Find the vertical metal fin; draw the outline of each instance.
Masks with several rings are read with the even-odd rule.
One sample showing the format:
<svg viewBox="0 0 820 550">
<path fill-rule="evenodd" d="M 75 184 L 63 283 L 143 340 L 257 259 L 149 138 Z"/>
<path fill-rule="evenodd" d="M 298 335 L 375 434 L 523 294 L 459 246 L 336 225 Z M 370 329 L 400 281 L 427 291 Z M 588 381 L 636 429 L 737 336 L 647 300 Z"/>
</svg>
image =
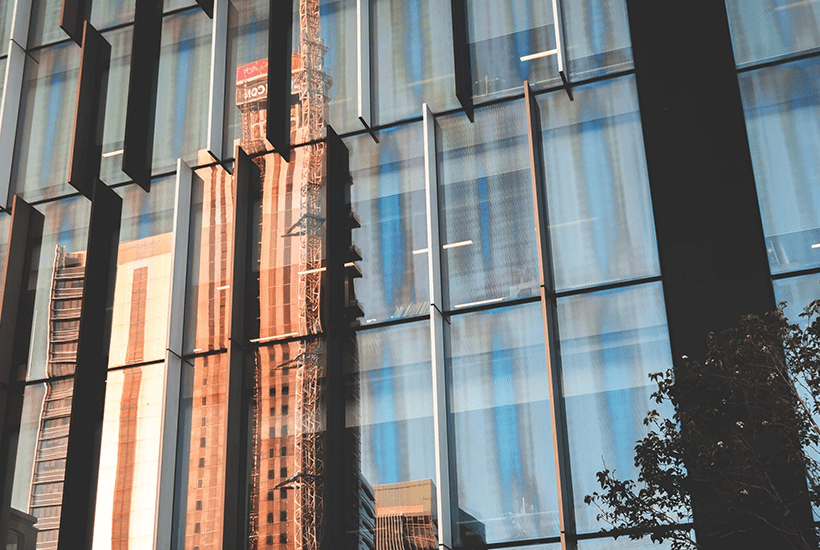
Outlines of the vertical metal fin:
<svg viewBox="0 0 820 550">
<path fill-rule="evenodd" d="M 292 42 L 293 4 L 292 0 L 271 0 L 269 13 L 268 74 L 267 116 L 266 139 L 274 150 L 287 162 L 290 158 L 290 116 L 292 65 Z"/>
<path fill-rule="evenodd" d="M 456 96 L 470 121 L 474 123 L 474 109 L 472 97 L 472 68 L 467 23 L 467 11 L 466 0 L 451 0 L 452 24 L 454 58 L 455 80 Z"/>
<path fill-rule="evenodd" d="M 150 191 L 150 184 L 158 87 L 159 59 L 161 46 L 162 14 L 163 0 L 136 0 L 128 94 L 122 164 L 122 170 L 146 191 Z"/>
<path fill-rule="evenodd" d="M 543 151 L 539 108 L 529 84 L 526 80 L 524 86 L 528 125 L 528 139 L 534 209 L 537 228 L 537 237 L 542 314 L 550 401 L 552 409 L 551 421 L 556 481 L 559 497 L 559 516 L 562 550 L 574 550 L 577 544 L 575 536 L 574 501 L 572 490 L 565 406 L 562 388 L 561 360 L 557 327 L 557 309 L 554 291 L 554 275 L 550 240 L 548 231 L 549 225 L 543 161 Z"/>
<path fill-rule="evenodd" d="M 90 200 L 100 171 L 109 64 L 110 64 L 111 46 L 90 23 L 86 21 L 83 35 L 81 61 L 79 73 L 68 182 Z"/>
<path fill-rule="evenodd" d="M 36 285 L 36 278 L 30 277 L 37 260 L 33 253 L 40 248 L 43 226 L 43 215 L 16 195 L 14 199 L 10 234 L 0 306 L 0 416 L 0 497 L 0 548 L 5 548 L 8 529 L 14 473 L 24 394 L 25 371 L 28 361 Z"/>
<path fill-rule="evenodd" d="M 122 198 L 97 179 L 91 195 L 92 202 L 87 247 L 76 366 L 66 461 L 62 511 L 58 543 L 59 550 L 90 550 L 92 545 L 97 486 L 111 327 L 113 300 L 122 206 Z"/>
</svg>

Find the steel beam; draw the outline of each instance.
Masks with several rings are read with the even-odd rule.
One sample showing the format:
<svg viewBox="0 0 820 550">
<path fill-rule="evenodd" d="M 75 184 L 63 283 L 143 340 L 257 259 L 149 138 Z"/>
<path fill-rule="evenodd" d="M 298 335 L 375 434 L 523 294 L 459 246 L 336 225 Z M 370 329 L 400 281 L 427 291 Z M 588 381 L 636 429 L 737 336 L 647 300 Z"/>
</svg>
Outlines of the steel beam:
<svg viewBox="0 0 820 550">
<path fill-rule="evenodd" d="M 550 402 L 556 486 L 559 498 L 559 520 L 562 550 L 573 550 L 577 548 L 574 510 L 565 404 L 563 394 L 563 388 L 559 336 L 557 328 L 557 307 L 554 289 L 554 273 L 549 228 L 540 114 L 538 105 L 529 84 L 526 80 L 524 86 L 528 126 L 528 145 L 534 212 L 536 222 L 541 302 Z"/>
<path fill-rule="evenodd" d="M 166 337 L 165 369 L 163 385 L 163 413 L 159 454 L 159 478 L 155 524 L 155 550 L 171 548 L 172 540 L 174 509 L 174 494 L 177 440 L 180 415 L 180 398 L 183 361 L 183 328 L 185 320 L 185 296 L 188 267 L 188 240 L 191 222 L 191 197 L 194 174 L 189 166 L 181 159 L 177 159 L 177 166 L 172 245 L 172 257 Z"/>
<path fill-rule="evenodd" d="M 430 301 L 430 337 L 432 366 L 434 434 L 437 500 L 439 524 L 439 546 L 451 549 L 453 545 L 452 487 L 450 461 L 450 448 L 448 390 L 444 349 L 444 325 L 441 270 L 438 193 L 436 141 L 435 134 L 435 119 L 426 102 L 423 106 L 424 161 L 427 231 L 428 276 Z"/>
</svg>

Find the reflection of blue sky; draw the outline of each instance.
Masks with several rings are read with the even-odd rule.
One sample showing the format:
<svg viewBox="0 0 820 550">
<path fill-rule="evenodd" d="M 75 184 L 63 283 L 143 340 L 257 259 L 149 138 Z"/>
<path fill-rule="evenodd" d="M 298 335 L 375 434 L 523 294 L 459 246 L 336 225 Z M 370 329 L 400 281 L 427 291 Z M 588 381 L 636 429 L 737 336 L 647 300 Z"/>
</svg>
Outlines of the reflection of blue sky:
<svg viewBox="0 0 820 550">
<path fill-rule="evenodd" d="M 485 524 L 487 541 L 548 536 L 557 534 L 557 500 L 555 489 L 552 443 L 543 333 L 539 303 L 455 317 L 451 318 L 451 407 L 457 468 L 458 506 Z"/>
<path fill-rule="evenodd" d="M 65 98 L 66 87 L 65 56 L 56 51 L 52 56 L 53 65 L 47 88 L 47 97 L 46 116 L 43 121 L 45 127 L 42 157 L 40 163 L 40 182 L 51 182 L 50 174 L 53 166 L 52 157 L 55 143 L 57 142 L 56 135 L 59 125 L 54 122 L 60 120 L 61 111 Z"/>
</svg>

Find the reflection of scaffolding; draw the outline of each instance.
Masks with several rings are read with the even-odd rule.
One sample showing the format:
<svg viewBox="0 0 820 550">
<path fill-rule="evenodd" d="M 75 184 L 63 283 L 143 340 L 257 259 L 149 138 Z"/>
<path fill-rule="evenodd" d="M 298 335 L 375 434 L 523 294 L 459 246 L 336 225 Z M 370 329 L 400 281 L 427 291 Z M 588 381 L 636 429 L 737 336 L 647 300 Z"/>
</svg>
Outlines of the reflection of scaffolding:
<svg viewBox="0 0 820 550">
<path fill-rule="evenodd" d="M 60 519 L 73 389 L 73 379 L 47 381 L 35 455 L 29 505 L 30 513 L 38 518 L 38 529 L 37 550 L 56 549 Z M 81 306 L 83 296 L 84 252 L 68 254 L 64 248 L 57 245 L 53 270 L 48 323 L 48 353 L 47 374 L 48 378 L 73 375 L 75 371 Z"/>
<path fill-rule="evenodd" d="M 299 7 L 300 32 L 300 65 L 293 73 L 294 90 L 299 96 L 305 140 L 317 142 L 307 146 L 301 174 L 299 233 L 300 254 L 299 289 L 299 332 L 305 335 L 318 333 L 321 329 L 320 306 L 323 232 L 324 218 L 322 183 L 325 160 L 325 117 L 330 79 L 323 69 L 324 56 L 327 50 L 320 37 L 320 19 L 319 0 L 300 0 Z M 321 481 L 323 470 L 323 454 L 321 446 L 320 393 L 320 382 L 324 357 L 322 344 L 317 340 L 303 340 L 300 344 L 300 360 L 296 372 L 297 386 L 294 448 L 298 472 L 295 487 L 296 550 L 319 550 L 322 540 L 323 507 Z"/>
</svg>

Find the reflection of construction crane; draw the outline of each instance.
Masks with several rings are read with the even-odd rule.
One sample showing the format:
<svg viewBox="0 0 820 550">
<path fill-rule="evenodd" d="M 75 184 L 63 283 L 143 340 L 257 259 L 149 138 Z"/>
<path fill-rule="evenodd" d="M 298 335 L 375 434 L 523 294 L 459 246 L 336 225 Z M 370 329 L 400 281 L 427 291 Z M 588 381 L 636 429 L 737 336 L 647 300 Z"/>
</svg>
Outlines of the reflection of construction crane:
<svg viewBox="0 0 820 550">
<path fill-rule="evenodd" d="M 325 213 L 323 182 L 326 147 L 323 143 L 330 78 L 323 70 L 324 56 L 327 50 L 320 38 L 319 0 L 299 0 L 300 52 L 293 56 L 292 69 L 293 93 L 298 96 L 294 127 L 300 141 L 315 142 L 299 149 L 298 155 L 292 155 L 289 171 L 293 169 L 294 202 L 298 199 L 298 218 L 286 228 L 283 236 L 288 243 L 274 243 L 272 246 L 299 251 L 291 272 L 298 277 L 298 293 L 295 299 L 298 316 L 294 327 L 285 320 L 280 334 L 304 337 L 298 341 L 298 352 L 271 370 L 290 372 L 295 375 L 295 412 L 293 436 L 295 474 L 271 488 L 292 491 L 295 550 L 318 550 L 322 541 L 323 507 L 322 476 L 323 472 L 321 380 L 324 376 L 325 346 L 316 336 L 321 332 L 321 299 Z M 249 152 L 260 152 L 266 149 L 263 139 L 267 117 L 265 111 L 267 60 L 260 60 L 239 68 L 237 76 L 237 100 L 242 116 L 242 146 Z M 262 433 L 263 374 L 257 353 L 254 390 L 252 469 L 251 476 L 250 549 L 259 548 Z M 273 170 L 278 163 L 257 157 L 264 180 L 266 170 Z M 261 219 L 265 219 L 264 202 L 278 199 L 263 196 Z M 273 265 L 260 265 L 261 270 L 272 269 Z"/>
<path fill-rule="evenodd" d="M 322 185 L 325 160 L 325 114 L 331 80 L 324 70 L 324 58 L 327 48 L 321 41 L 319 0 L 299 0 L 300 40 L 300 66 L 293 74 L 294 91 L 298 93 L 301 106 L 302 124 L 306 131 L 304 139 L 317 142 L 307 146 L 302 171 L 300 194 L 300 218 L 290 232 L 298 234 L 300 243 L 299 308 L 300 334 L 317 334 L 321 331 L 320 304 L 324 214 Z M 323 451 L 321 447 L 320 388 L 324 358 L 322 343 L 316 339 L 301 341 L 296 377 L 297 383 L 294 446 L 298 480 L 295 484 L 295 550 L 319 550 L 322 541 L 323 505 L 321 478 L 323 471 Z"/>
</svg>

